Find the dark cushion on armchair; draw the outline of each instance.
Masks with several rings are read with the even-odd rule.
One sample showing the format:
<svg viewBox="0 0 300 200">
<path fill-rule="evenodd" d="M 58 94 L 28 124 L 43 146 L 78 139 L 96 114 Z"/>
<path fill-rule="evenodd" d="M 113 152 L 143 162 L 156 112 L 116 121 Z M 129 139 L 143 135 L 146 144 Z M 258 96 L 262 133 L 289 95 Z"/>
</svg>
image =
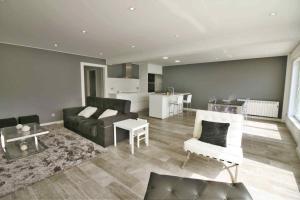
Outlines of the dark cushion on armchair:
<svg viewBox="0 0 300 200">
<path fill-rule="evenodd" d="M 190 199 L 213 200 L 222 200 L 226 199 L 237 200 L 253 200 L 243 183 L 227 183 L 211 181 L 207 181 L 199 179 L 184 178 L 180 177 L 165 175 L 161 175 L 151 172 L 151 173 L 146 193 L 144 199 L 151 200 L 158 200 L 156 199 L 165 200 L 183 200 Z"/>
</svg>

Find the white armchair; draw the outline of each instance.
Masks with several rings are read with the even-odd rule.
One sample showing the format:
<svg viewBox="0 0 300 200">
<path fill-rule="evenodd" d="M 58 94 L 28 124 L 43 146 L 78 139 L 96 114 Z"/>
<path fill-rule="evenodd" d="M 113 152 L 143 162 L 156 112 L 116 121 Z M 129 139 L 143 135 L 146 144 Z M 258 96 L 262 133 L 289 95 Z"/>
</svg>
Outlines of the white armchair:
<svg viewBox="0 0 300 200">
<path fill-rule="evenodd" d="M 236 182 L 238 173 L 238 166 L 242 163 L 243 157 L 243 151 L 241 147 L 242 134 L 243 124 L 243 116 L 239 114 L 234 114 L 217 112 L 202 110 L 197 110 L 196 115 L 193 136 L 194 137 L 184 142 L 184 149 L 187 153 L 187 157 L 182 165 L 182 169 L 185 166 L 190 157 L 191 152 L 192 153 L 220 161 L 224 164 L 225 169 L 229 172 L 232 182 Z M 230 123 L 227 134 L 226 147 L 223 147 L 203 142 L 199 140 L 202 130 L 202 120 L 225 123 Z M 229 169 L 235 166 L 235 176 Z"/>
</svg>

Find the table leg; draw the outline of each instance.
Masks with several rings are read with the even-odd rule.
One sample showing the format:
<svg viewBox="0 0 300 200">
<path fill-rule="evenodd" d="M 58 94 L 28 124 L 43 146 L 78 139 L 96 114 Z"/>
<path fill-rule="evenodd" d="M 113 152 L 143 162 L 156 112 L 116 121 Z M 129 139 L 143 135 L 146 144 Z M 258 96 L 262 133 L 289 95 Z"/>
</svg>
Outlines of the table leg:
<svg viewBox="0 0 300 200">
<path fill-rule="evenodd" d="M 4 152 L 6 152 L 5 145 L 5 140 L 3 135 L 1 133 L 1 145 L 3 149 Z"/>
<path fill-rule="evenodd" d="M 131 154 L 134 154 L 134 139 L 133 135 L 134 131 L 132 130 L 130 130 L 130 135 L 131 149 Z"/>
<path fill-rule="evenodd" d="M 114 128 L 114 146 L 116 147 L 117 146 L 116 137 L 116 126 L 114 125 L 113 124 Z"/>
<path fill-rule="evenodd" d="M 35 135 L 34 139 L 35 137 L 35 145 L 37 150 L 39 150 L 39 145 L 38 147 L 39 143 L 38 145 L 38 139 Z"/>
<path fill-rule="evenodd" d="M 147 125 L 146 128 L 146 134 L 145 138 L 146 146 L 149 146 L 149 125 Z"/>
</svg>

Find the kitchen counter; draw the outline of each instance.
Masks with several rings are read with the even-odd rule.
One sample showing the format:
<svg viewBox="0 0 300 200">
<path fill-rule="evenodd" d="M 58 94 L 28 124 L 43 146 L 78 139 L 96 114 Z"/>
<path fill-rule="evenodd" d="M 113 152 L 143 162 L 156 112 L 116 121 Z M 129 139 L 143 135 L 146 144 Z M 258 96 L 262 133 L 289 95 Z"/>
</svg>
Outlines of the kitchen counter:
<svg viewBox="0 0 300 200">
<path fill-rule="evenodd" d="M 170 101 L 174 101 L 179 97 L 177 96 L 191 94 L 189 93 L 176 93 L 169 95 L 168 95 L 164 93 L 153 93 L 149 94 L 149 116 L 152 117 L 163 119 L 170 117 L 169 110 L 170 112 Z M 178 112 L 176 108 L 174 114 L 179 114 L 176 112 Z"/>
</svg>

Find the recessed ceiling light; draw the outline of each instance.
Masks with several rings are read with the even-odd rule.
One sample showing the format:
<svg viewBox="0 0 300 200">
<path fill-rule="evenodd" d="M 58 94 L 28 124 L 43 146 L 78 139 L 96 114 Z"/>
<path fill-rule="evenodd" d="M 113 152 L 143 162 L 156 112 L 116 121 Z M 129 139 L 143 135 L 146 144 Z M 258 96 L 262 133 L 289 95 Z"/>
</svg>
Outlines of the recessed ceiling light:
<svg viewBox="0 0 300 200">
<path fill-rule="evenodd" d="M 271 16 L 276 16 L 278 14 L 276 12 L 272 12 L 268 15 Z"/>
<path fill-rule="evenodd" d="M 58 44 L 56 43 L 55 42 L 54 47 L 58 47 Z"/>
<path fill-rule="evenodd" d="M 101 52 L 98 54 L 101 56 L 104 54 Z"/>
<path fill-rule="evenodd" d="M 131 45 L 131 48 L 135 48 L 136 46 L 135 45 Z"/>
<path fill-rule="evenodd" d="M 180 63 L 182 61 L 179 60 L 175 60 L 175 63 Z"/>
<path fill-rule="evenodd" d="M 217 57 L 214 59 L 219 60 L 219 58 Z"/>
<path fill-rule="evenodd" d="M 129 7 L 130 12 L 131 11 L 133 11 L 137 8 L 133 7 Z"/>
<path fill-rule="evenodd" d="M 177 34 L 174 35 L 176 39 L 177 38 L 180 36 Z"/>
<path fill-rule="evenodd" d="M 166 56 L 162 57 L 164 60 L 167 60 L 168 58 L 169 57 Z"/>
<path fill-rule="evenodd" d="M 86 30 L 82 30 L 82 33 L 85 34 L 88 32 Z"/>
</svg>

